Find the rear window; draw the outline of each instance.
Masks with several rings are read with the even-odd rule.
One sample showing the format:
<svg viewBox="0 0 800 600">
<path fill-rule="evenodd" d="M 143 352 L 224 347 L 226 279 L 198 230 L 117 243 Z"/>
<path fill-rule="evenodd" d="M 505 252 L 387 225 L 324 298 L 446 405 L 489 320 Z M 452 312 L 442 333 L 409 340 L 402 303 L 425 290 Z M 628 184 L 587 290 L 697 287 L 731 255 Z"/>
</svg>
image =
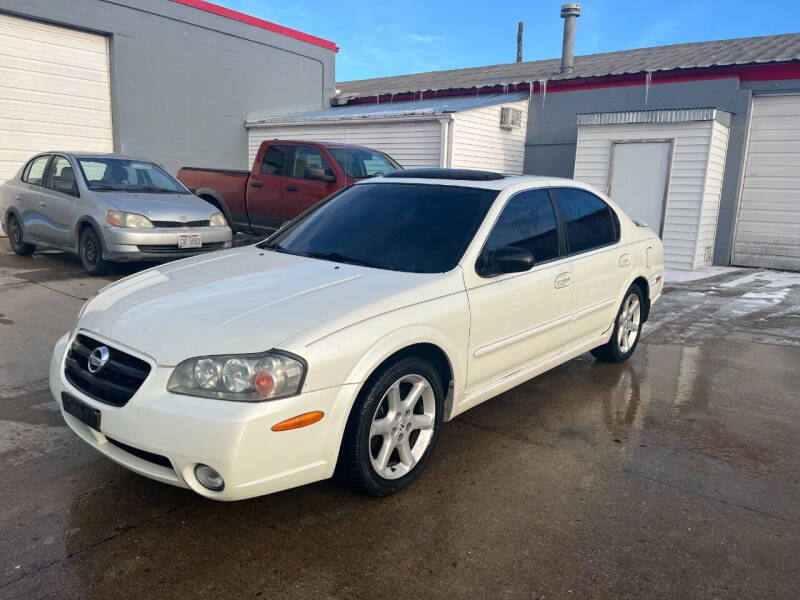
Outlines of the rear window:
<svg viewBox="0 0 800 600">
<path fill-rule="evenodd" d="M 32 160 L 26 168 L 23 174 L 23 180 L 28 183 L 39 186 L 43 186 L 43 178 L 45 169 L 50 158 L 50 155 L 38 157 Z"/>
<path fill-rule="evenodd" d="M 260 173 L 266 175 L 280 175 L 285 172 L 285 168 L 288 162 L 288 158 L 293 149 L 292 146 L 270 145 L 265 153 L 260 169 Z"/>
<path fill-rule="evenodd" d="M 569 249 L 571 253 L 578 253 L 615 243 L 618 239 L 618 234 L 614 216 L 611 209 L 604 201 L 588 191 L 575 188 L 556 188 L 555 191 L 562 211 Z"/>
<path fill-rule="evenodd" d="M 498 193 L 494 190 L 453 186 L 387 183 L 354 185 L 317 206 L 303 217 L 265 242 L 262 246 L 288 253 L 399 271 L 431 273 L 448 271 L 455 267 Z"/>
</svg>

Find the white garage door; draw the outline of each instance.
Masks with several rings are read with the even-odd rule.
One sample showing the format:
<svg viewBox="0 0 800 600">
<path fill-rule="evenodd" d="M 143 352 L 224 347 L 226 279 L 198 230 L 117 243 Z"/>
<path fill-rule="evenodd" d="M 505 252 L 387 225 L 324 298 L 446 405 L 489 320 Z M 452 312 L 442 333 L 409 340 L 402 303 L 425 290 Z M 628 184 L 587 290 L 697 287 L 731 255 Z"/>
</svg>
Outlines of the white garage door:
<svg viewBox="0 0 800 600">
<path fill-rule="evenodd" d="M 10 178 L 32 154 L 51 149 L 113 152 L 108 45 L 107 37 L 0 14 L 0 182 Z"/>
<path fill-rule="evenodd" d="M 782 94 L 754 97 L 750 136 L 745 174 L 732 261 L 734 265 L 800 270 L 800 94 Z"/>
</svg>

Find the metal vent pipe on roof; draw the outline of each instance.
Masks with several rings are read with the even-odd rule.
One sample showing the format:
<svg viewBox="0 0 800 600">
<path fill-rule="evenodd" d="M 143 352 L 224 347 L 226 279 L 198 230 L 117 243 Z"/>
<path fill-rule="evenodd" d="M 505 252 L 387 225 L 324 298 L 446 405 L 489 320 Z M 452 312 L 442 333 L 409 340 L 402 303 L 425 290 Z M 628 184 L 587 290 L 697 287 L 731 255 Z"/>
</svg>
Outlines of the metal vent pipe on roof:
<svg viewBox="0 0 800 600">
<path fill-rule="evenodd" d="M 520 21 L 518 25 L 517 46 L 517 53 L 516 62 L 520 63 L 523 59 L 523 35 L 524 23 Z"/>
<path fill-rule="evenodd" d="M 562 52 L 561 73 L 572 73 L 574 68 L 574 47 L 576 18 L 580 15 L 580 4 L 570 3 L 561 6 L 561 16 L 564 20 L 564 26 Z"/>
</svg>

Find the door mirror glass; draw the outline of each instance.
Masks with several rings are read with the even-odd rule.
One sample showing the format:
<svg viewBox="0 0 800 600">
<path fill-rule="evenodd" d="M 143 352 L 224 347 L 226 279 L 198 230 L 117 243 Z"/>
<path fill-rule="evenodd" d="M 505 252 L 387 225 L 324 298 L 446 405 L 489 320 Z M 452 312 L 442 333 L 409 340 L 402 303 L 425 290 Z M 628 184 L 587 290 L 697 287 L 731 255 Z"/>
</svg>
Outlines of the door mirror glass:
<svg viewBox="0 0 800 600">
<path fill-rule="evenodd" d="M 505 246 L 489 252 L 488 261 L 491 271 L 498 274 L 522 272 L 529 270 L 534 264 L 534 257 L 532 253 L 526 249 L 512 246 Z"/>
<path fill-rule="evenodd" d="M 306 167 L 304 171 L 304 178 L 307 179 L 318 180 L 328 182 L 332 182 L 336 180 L 336 176 L 326 173 L 325 168 L 315 167 Z"/>
</svg>

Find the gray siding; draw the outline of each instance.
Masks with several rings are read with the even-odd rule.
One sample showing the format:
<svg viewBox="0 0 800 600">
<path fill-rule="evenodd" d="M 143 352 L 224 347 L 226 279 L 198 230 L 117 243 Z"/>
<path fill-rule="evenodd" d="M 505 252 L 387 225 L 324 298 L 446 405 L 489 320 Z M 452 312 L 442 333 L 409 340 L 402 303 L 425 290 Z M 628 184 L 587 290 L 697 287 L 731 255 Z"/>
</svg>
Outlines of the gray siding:
<svg viewBox="0 0 800 600">
<path fill-rule="evenodd" d="M 98 0 L 0 0 L 0 11 L 109 35 L 110 45 L 114 143 L 115 151 L 153 158 L 175 172 L 182 165 L 247 168 L 247 133 L 243 125 L 246 113 L 257 110 L 279 113 L 312 110 L 327 106 L 334 87 L 334 52 L 317 46 L 166 0 L 119 0 L 114 3 Z"/>
<path fill-rule="evenodd" d="M 751 94 L 769 90 L 800 90 L 800 80 L 741 83 L 734 77 L 725 79 L 650 85 L 645 103 L 645 86 L 641 85 L 548 93 L 543 97 L 536 93 L 530 103 L 524 173 L 571 177 L 573 172 L 577 139 L 577 113 L 705 107 L 714 107 L 733 113 L 724 172 L 714 253 L 714 264 L 729 264 L 744 160 L 744 153 L 748 131 Z"/>
</svg>

